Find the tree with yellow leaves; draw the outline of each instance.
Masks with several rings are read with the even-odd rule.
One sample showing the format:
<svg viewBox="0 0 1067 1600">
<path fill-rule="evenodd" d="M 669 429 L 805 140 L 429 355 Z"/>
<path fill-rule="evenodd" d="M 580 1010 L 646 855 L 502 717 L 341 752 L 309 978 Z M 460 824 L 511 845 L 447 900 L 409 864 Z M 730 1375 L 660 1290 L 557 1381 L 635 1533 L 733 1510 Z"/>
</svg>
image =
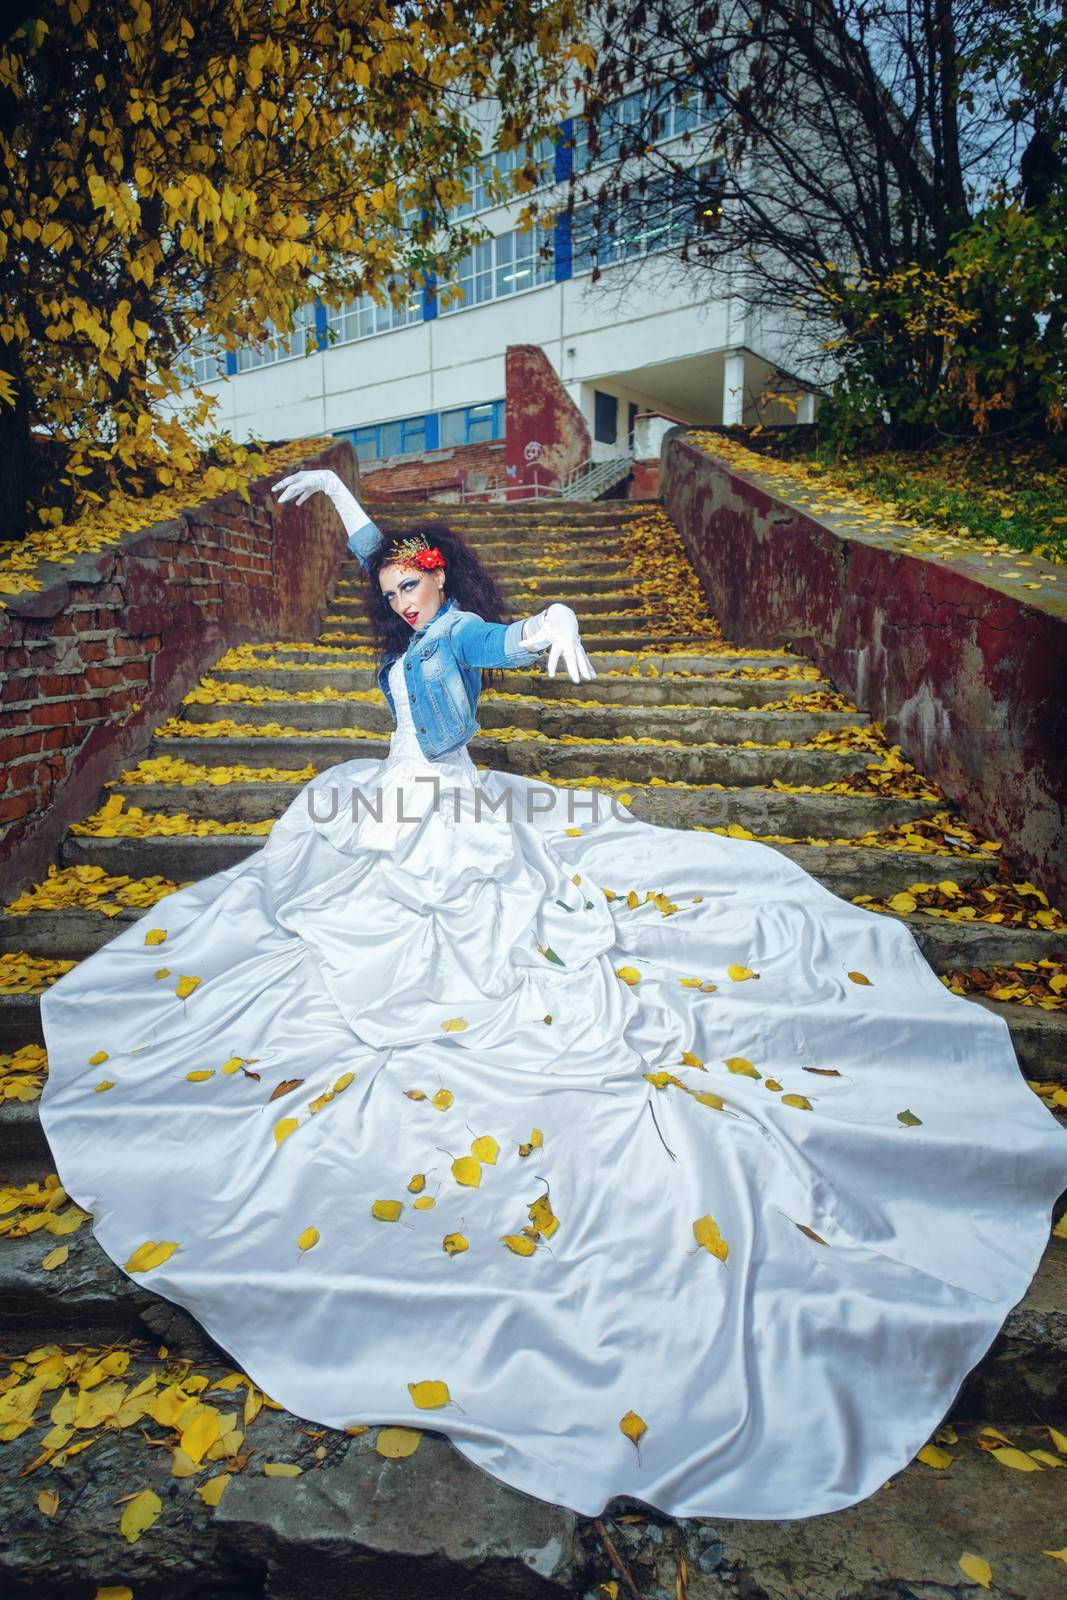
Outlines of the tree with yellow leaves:
<svg viewBox="0 0 1067 1600">
<path fill-rule="evenodd" d="M 327 307 L 361 294 L 399 299 L 431 272 L 446 271 L 470 241 L 464 226 L 446 227 L 446 208 L 463 196 L 462 171 L 482 153 L 472 109 L 483 98 L 499 103 L 502 146 L 536 136 L 559 115 L 559 90 L 570 60 L 581 56 L 576 0 L 421 0 L 404 7 L 378 0 L 46 0 L 0 46 L 0 536 L 12 539 L 122 490 L 147 491 L 173 484 L 201 461 L 215 402 L 197 387 L 187 394 L 190 352 L 202 340 L 229 348 L 291 329 L 296 311 L 315 293 Z M 225 460 L 233 442 L 215 434 L 214 459 Z"/>
</svg>

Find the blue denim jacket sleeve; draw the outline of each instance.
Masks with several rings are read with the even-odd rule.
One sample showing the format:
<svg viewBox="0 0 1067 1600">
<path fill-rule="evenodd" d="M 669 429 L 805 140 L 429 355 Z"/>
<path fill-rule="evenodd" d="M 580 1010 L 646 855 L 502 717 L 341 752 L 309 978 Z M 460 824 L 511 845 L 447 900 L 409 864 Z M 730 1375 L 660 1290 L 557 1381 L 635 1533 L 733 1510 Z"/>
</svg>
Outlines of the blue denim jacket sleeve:
<svg viewBox="0 0 1067 1600">
<path fill-rule="evenodd" d="M 522 617 L 509 624 L 487 621 L 471 613 L 461 613 L 451 631 L 450 638 L 456 659 L 472 667 L 522 666 L 536 664 L 540 657 L 541 651 L 529 649 L 521 643 Z"/>
<path fill-rule="evenodd" d="M 349 550 L 360 562 L 365 570 L 369 558 L 381 542 L 383 536 L 377 524 L 371 519 L 348 535 L 347 544 Z"/>
</svg>

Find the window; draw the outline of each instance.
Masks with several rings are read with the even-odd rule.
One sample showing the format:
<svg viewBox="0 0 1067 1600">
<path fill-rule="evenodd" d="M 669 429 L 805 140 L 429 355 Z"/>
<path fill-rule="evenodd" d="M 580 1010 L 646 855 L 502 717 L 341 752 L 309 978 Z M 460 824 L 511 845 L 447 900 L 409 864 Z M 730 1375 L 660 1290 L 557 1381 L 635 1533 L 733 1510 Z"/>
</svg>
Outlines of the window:
<svg viewBox="0 0 1067 1600">
<path fill-rule="evenodd" d="M 375 424 L 353 430 L 348 435 L 353 445 L 358 460 L 365 460 L 376 459 L 378 454 L 378 430 Z"/>
<path fill-rule="evenodd" d="M 572 229 L 573 272 L 577 274 L 656 251 L 674 249 L 712 227 L 721 199 L 721 181 L 715 163 L 708 163 L 686 174 L 657 176 L 646 183 L 643 194 L 635 183 L 627 194 L 604 194 L 574 209 Z"/>
<path fill-rule="evenodd" d="M 383 304 L 378 304 L 368 295 L 360 296 L 341 306 L 327 309 L 328 342 L 332 344 L 350 342 L 422 321 L 422 289 L 412 287 L 406 300 L 397 309 L 388 300 Z"/>
<path fill-rule="evenodd" d="M 468 198 L 448 208 L 448 219 L 456 220 L 503 203 L 513 196 L 511 192 L 501 196 L 500 183 L 505 180 L 510 184 L 511 176 L 529 160 L 533 161 L 536 172 L 533 188 L 538 188 L 553 181 L 555 169 L 555 144 L 551 136 L 546 135 L 534 141 L 532 158 L 527 156 L 524 144 L 508 150 L 491 152 L 481 163 L 467 168 L 463 176 Z"/>
<path fill-rule="evenodd" d="M 719 109 L 718 85 L 722 80 L 725 62 L 722 58 L 705 72 L 676 84 L 662 84 L 633 91 L 607 104 L 597 116 L 598 148 L 595 158 L 591 155 L 589 118 L 575 117 L 573 171 L 578 175 L 597 165 L 637 152 L 639 130 L 656 142 L 677 137 L 711 121 Z"/>
<path fill-rule="evenodd" d="M 451 298 L 451 303 L 440 307 L 442 315 L 461 310 L 526 289 L 554 281 L 553 233 L 536 224 L 525 231 L 514 230 L 479 243 L 459 261 L 452 283 L 442 287 L 452 297 L 457 287 L 462 290 L 462 299 Z"/>
<path fill-rule="evenodd" d="M 188 368 L 191 374 L 191 382 L 197 384 L 210 382 L 226 376 L 226 360 L 224 351 L 218 347 L 217 342 L 205 335 L 200 337 L 190 345 L 188 355 Z"/>
<path fill-rule="evenodd" d="M 443 412 L 440 416 L 440 441 L 442 447 L 457 446 L 471 443 L 484 442 L 504 437 L 505 411 L 505 401 L 499 400 L 478 405 Z"/>
<path fill-rule="evenodd" d="M 594 390 L 594 437 L 596 441 L 611 444 L 615 444 L 617 437 L 618 409 L 617 396 Z"/>
<path fill-rule="evenodd" d="M 627 437 L 628 447 L 632 451 L 634 447 L 634 440 L 636 420 L 639 408 L 636 403 L 630 402 L 628 406 Z"/>
<path fill-rule="evenodd" d="M 281 331 L 273 324 L 269 324 L 268 338 L 259 344 L 238 349 L 236 363 L 238 372 L 251 370 L 308 353 L 309 341 L 311 349 L 317 348 L 314 305 L 307 303 L 298 308 L 294 316 L 292 330 Z"/>
<path fill-rule="evenodd" d="M 358 459 L 366 461 L 503 438 L 505 421 L 505 401 L 502 399 L 482 404 L 362 426 L 336 435 L 351 441 Z"/>
</svg>

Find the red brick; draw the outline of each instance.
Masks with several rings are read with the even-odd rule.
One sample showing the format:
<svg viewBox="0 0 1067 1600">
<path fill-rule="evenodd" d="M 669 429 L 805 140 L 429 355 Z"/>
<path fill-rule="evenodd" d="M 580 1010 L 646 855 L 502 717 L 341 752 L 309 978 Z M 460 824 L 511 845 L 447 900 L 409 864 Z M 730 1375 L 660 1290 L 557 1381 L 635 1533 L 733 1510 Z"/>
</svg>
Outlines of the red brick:
<svg viewBox="0 0 1067 1600">
<path fill-rule="evenodd" d="M 16 792 L 24 788 L 32 786 L 38 771 L 42 764 L 40 755 L 24 761 L 5 766 L 4 773 L 5 780 L 4 787 L 5 791 Z"/>
<path fill-rule="evenodd" d="M 148 681 L 150 674 L 150 668 L 148 663 L 143 661 L 127 661 L 123 669 L 125 681 L 129 683 L 136 682 L 144 683 Z"/>
<path fill-rule="evenodd" d="M 84 679 L 82 675 L 60 674 L 46 674 L 37 679 L 41 699 L 51 699 L 59 697 L 69 697 L 84 689 Z"/>
<path fill-rule="evenodd" d="M 123 674 L 121 669 L 117 667 L 90 666 L 85 673 L 85 679 L 88 686 L 96 688 L 104 688 L 121 684 L 123 680 Z"/>
<path fill-rule="evenodd" d="M 31 791 L 23 794 L 0 798 L 0 823 L 11 822 L 36 809 L 38 803 L 35 793 Z"/>
<path fill-rule="evenodd" d="M 116 638 L 114 649 L 114 655 L 119 658 L 134 657 L 143 657 L 145 650 L 145 642 L 141 639 L 133 639 L 126 637 Z"/>
<path fill-rule="evenodd" d="M 110 658 L 113 654 L 113 647 L 109 646 L 108 641 L 98 640 L 85 640 L 79 645 L 78 654 L 82 663 L 98 662 Z M 116 639 L 115 644 L 116 648 L 121 641 Z"/>
<path fill-rule="evenodd" d="M 69 700 L 38 704 L 30 710 L 30 722 L 39 726 L 72 727 L 74 722 L 72 708 L 75 702 Z"/>
<path fill-rule="evenodd" d="M 10 673 L 28 668 L 30 664 L 30 652 L 23 646 L 13 646 L 5 650 L 2 670 L 5 676 Z"/>
<path fill-rule="evenodd" d="M 40 741 L 39 747 L 42 751 L 66 749 L 73 747 L 70 728 L 65 726 L 47 728 L 39 735 Z"/>
</svg>

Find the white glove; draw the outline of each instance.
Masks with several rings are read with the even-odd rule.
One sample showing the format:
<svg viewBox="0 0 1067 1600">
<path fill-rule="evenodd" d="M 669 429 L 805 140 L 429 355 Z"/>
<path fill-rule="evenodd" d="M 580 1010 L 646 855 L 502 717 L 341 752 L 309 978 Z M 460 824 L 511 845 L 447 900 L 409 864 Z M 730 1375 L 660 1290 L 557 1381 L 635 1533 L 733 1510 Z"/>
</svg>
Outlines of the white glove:
<svg viewBox="0 0 1067 1600">
<path fill-rule="evenodd" d="M 316 469 L 296 472 L 278 480 L 272 489 L 281 504 L 294 499 L 296 505 L 301 506 L 315 493 L 322 492 L 328 496 L 338 513 L 348 535 L 365 526 L 372 520 L 336 473 L 331 470 Z"/>
<path fill-rule="evenodd" d="M 526 619 L 522 631 L 522 644 L 531 649 L 550 647 L 550 652 L 546 667 L 547 673 L 553 677 L 560 655 L 573 682 L 578 682 L 596 677 L 596 673 L 581 643 L 577 617 L 571 608 L 561 603 L 553 603 L 544 610 Z"/>
</svg>

